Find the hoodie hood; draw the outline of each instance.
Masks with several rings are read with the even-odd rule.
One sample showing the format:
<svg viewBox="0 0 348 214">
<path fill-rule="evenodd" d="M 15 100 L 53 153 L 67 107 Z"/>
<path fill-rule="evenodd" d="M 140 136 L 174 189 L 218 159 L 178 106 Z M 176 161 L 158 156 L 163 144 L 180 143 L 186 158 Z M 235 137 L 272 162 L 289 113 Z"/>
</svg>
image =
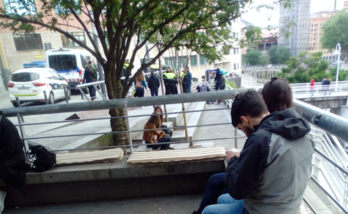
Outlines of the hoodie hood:
<svg viewBox="0 0 348 214">
<path fill-rule="evenodd" d="M 303 119 L 302 118 L 298 111 L 293 108 L 286 109 L 288 110 L 282 111 L 274 112 L 265 117 L 260 123 L 258 127 L 269 131 L 279 135 L 287 139 L 291 140 L 295 140 L 303 137 L 308 133 L 310 132 L 310 125 Z"/>
</svg>

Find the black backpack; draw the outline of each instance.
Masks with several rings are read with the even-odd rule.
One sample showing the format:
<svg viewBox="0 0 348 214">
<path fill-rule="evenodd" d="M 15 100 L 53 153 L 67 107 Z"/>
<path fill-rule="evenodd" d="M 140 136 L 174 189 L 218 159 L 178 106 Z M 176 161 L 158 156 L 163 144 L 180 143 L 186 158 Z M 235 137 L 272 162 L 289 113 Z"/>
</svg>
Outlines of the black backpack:
<svg viewBox="0 0 348 214">
<path fill-rule="evenodd" d="M 41 172 L 45 171 L 53 167 L 56 163 L 56 155 L 53 153 L 48 151 L 47 149 L 40 145 L 36 145 L 34 146 L 29 144 L 29 150 L 26 154 L 27 163 L 29 164 L 30 168 L 34 170 L 34 171 Z"/>
</svg>

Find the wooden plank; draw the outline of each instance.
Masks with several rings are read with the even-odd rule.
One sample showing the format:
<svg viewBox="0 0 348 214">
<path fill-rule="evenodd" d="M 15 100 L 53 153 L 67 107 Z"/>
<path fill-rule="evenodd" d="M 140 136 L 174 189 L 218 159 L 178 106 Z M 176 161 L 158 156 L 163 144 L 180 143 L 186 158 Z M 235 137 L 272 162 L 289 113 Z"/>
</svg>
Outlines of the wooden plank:
<svg viewBox="0 0 348 214">
<path fill-rule="evenodd" d="M 108 162 L 118 161 L 122 160 L 124 154 L 122 149 L 120 148 L 114 148 L 116 149 L 112 149 L 93 151 L 78 152 L 70 153 L 56 154 L 56 165 L 71 164 L 89 163 Z"/>
</svg>

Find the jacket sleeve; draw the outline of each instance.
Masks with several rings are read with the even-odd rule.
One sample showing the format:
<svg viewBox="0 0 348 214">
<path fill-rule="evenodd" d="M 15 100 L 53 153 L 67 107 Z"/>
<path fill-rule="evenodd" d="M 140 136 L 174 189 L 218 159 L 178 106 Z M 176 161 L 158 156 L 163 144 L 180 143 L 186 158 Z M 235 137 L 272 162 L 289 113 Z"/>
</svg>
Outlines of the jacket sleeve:
<svg viewBox="0 0 348 214">
<path fill-rule="evenodd" d="M 144 80 L 143 79 L 142 84 L 147 90 L 147 88 L 146 81 Z"/>
<path fill-rule="evenodd" d="M 235 156 L 230 159 L 228 166 L 226 170 L 225 183 L 229 193 L 233 198 L 238 200 L 243 199 L 249 196 L 263 171 L 267 163 L 267 159 L 269 152 L 269 143 L 271 134 L 266 131 L 261 130 L 263 131 L 259 131 L 257 135 L 251 135 L 248 139 L 241 153 L 239 159 Z"/>
<path fill-rule="evenodd" d="M 160 78 L 156 78 L 157 84 L 157 88 L 161 87 L 160 86 Z"/>
<path fill-rule="evenodd" d="M 15 153 L 18 149 L 23 149 L 24 145 L 15 126 L 6 118 L 1 119 L 1 141 L 2 147 L 0 150 L 0 161 L 11 158 Z M 20 148 L 15 148 L 17 147 L 22 147 Z M 19 144 L 23 144 L 23 145 L 19 145 Z"/>
</svg>

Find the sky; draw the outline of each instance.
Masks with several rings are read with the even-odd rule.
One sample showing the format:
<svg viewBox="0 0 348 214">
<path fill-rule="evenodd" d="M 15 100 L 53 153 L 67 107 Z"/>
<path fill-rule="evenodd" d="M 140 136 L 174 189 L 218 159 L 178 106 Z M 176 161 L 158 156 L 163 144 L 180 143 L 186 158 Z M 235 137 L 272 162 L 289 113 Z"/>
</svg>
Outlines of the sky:
<svg viewBox="0 0 348 214">
<path fill-rule="evenodd" d="M 259 12 L 258 13 L 255 9 L 249 11 L 241 17 L 245 20 L 255 25 L 261 27 L 266 27 L 269 25 L 273 25 L 277 26 L 279 21 L 279 16 L 278 5 L 276 5 L 274 10 L 267 9 L 263 9 Z M 311 13 L 313 13 L 321 11 L 333 10 L 334 8 L 334 0 L 311 0 Z M 258 5 L 267 4 L 271 5 L 275 0 L 256 0 L 254 1 L 258 3 L 254 3 L 253 5 Z"/>
</svg>

